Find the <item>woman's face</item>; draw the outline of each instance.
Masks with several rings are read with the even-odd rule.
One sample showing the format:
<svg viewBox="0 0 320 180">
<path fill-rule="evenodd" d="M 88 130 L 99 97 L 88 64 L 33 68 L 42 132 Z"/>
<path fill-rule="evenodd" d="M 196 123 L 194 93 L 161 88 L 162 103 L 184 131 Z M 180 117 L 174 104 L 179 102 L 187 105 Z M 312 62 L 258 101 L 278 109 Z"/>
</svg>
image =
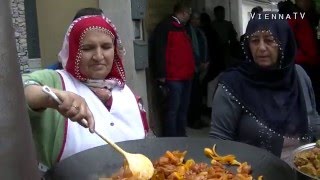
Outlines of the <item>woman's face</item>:
<svg viewBox="0 0 320 180">
<path fill-rule="evenodd" d="M 88 31 L 85 36 L 82 43 L 80 48 L 82 52 L 82 56 L 80 60 L 79 68 L 81 73 L 86 77 L 90 79 L 105 79 L 110 72 L 113 64 L 114 56 L 114 48 L 113 39 L 108 35 L 100 31 Z"/>
<path fill-rule="evenodd" d="M 249 45 L 252 56 L 255 63 L 261 67 L 266 68 L 271 68 L 276 67 L 278 58 L 278 45 L 275 41 L 274 37 L 269 33 L 265 31 L 260 31 L 258 32 L 253 34 L 249 39 Z"/>
</svg>

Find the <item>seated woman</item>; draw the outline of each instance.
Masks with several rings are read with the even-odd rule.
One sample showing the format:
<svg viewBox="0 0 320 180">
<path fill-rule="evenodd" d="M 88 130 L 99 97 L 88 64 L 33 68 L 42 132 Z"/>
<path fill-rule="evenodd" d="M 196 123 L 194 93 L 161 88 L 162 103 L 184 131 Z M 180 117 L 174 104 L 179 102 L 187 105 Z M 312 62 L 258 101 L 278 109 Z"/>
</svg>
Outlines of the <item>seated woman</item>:
<svg viewBox="0 0 320 180">
<path fill-rule="evenodd" d="M 138 104 L 134 95 L 126 84 L 125 74 L 122 62 L 122 55 L 123 51 L 120 40 L 115 27 L 110 20 L 103 16 L 98 15 L 96 16 L 83 16 L 73 21 L 66 34 L 63 47 L 59 54 L 59 58 L 62 60 L 63 70 L 40 70 L 23 76 L 25 94 L 28 105 L 33 134 L 38 153 L 39 161 L 46 166 L 50 167 L 59 161 L 81 151 L 105 144 L 105 142 L 95 134 L 91 134 L 87 129 L 71 121 L 80 122 L 84 117 L 88 122 L 91 133 L 94 128 L 115 142 L 138 139 L 144 139 L 147 126 L 140 113 Z M 63 104 L 59 105 L 42 91 L 42 85 L 46 85 L 52 88 L 54 92 L 61 100 Z"/>
<path fill-rule="evenodd" d="M 312 141 L 314 136 L 317 136 L 320 120 L 316 111 L 314 95 L 310 80 L 304 70 L 299 66 L 294 64 L 296 49 L 294 37 L 286 20 L 264 18 L 266 13 L 271 17 L 271 12 L 263 12 L 260 20 L 258 16 L 248 22 L 243 49 L 245 54 L 246 60 L 240 67 L 231 69 L 223 73 L 219 80 L 219 83 L 213 100 L 212 111 L 212 119 L 210 137 L 222 139 L 238 141 L 253 145 L 267 150 L 280 157 L 287 158 L 288 154 L 291 150 L 304 143 Z"/>
</svg>

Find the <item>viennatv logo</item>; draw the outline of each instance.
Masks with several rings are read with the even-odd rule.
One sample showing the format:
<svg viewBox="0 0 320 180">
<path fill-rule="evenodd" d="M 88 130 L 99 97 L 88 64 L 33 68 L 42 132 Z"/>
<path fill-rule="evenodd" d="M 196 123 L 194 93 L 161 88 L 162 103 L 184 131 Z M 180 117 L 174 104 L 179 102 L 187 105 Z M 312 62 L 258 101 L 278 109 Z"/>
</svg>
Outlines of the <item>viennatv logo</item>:
<svg viewBox="0 0 320 180">
<path fill-rule="evenodd" d="M 267 14 L 262 14 L 250 13 L 251 19 L 255 18 L 257 16 L 258 19 L 286 19 L 284 20 L 293 19 L 304 19 L 305 15 L 305 12 L 294 12 L 291 14 L 271 14 L 265 13 Z"/>
</svg>

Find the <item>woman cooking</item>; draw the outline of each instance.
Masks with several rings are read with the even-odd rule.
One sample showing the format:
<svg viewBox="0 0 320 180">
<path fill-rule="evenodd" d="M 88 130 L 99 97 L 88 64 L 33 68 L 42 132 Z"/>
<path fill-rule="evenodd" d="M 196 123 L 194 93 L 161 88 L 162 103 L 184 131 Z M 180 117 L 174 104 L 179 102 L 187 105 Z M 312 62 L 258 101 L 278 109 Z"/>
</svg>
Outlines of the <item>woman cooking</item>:
<svg viewBox="0 0 320 180">
<path fill-rule="evenodd" d="M 125 74 L 122 62 L 123 49 L 115 27 L 110 20 L 103 16 L 97 16 L 87 16 L 81 17 L 73 21 L 66 33 L 62 49 L 59 54 L 59 58 L 63 66 L 63 70 L 40 70 L 23 76 L 25 95 L 27 101 L 34 139 L 37 147 L 39 161 L 46 166 L 50 167 L 57 162 L 79 152 L 87 149 L 106 144 L 96 135 L 91 133 L 86 129 L 78 124 L 83 118 L 87 120 L 89 128 L 91 132 L 95 129 L 115 142 L 145 138 L 145 124 L 142 120 L 137 102 L 134 95 L 126 84 Z M 42 85 L 48 85 L 63 103 L 60 105 L 42 91 Z"/>
<path fill-rule="evenodd" d="M 312 141 L 314 137 L 319 137 L 319 130 L 320 120 L 316 109 L 313 89 L 309 78 L 303 69 L 299 66 L 294 64 L 294 60 L 296 52 L 296 48 L 293 34 L 286 20 L 268 18 L 275 14 L 278 18 L 277 14 L 269 12 L 265 12 L 249 21 L 246 32 L 246 36 L 243 44 L 246 60 L 240 67 L 232 69 L 224 73 L 220 79 L 213 101 L 212 110 L 212 120 L 210 136 L 216 138 L 238 141 L 253 145 L 265 149 L 282 158 L 287 159 L 291 151 L 303 143 Z"/>
</svg>

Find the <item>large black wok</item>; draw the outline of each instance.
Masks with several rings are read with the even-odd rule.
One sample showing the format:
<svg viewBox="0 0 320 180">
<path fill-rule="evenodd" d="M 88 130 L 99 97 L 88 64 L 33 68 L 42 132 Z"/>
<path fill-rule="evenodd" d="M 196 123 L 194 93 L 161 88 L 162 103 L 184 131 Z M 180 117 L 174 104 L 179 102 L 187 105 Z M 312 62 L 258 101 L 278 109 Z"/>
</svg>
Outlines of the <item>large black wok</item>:
<svg viewBox="0 0 320 180">
<path fill-rule="evenodd" d="M 211 147 L 215 144 L 217 144 L 216 149 L 220 155 L 229 154 L 234 154 L 239 162 L 247 162 L 252 165 L 253 175 L 256 179 L 260 175 L 264 175 L 264 180 L 291 180 L 295 179 L 293 170 L 284 162 L 275 156 L 264 150 L 255 147 L 240 143 L 206 138 L 155 138 L 153 139 L 137 140 L 117 143 L 122 147 L 129 152 L 136 153 L 141 153 L 153 160 L 157 159 L 161 156 L 168 150 L 188 150 L 186 159 L 192 158 L 197 162 L 203 162 L 210 163 L 209 159 L 204 156 L 203 149 L 206 147 Z M 90 180 L 97 179 L 100 177 L 109 177 L 121 167 L 123 163 L 123 157 L 107 145 L 87 150 L 72 156 L 59 163 L 47 172 L 45 179 L 50 180 Z"/>
</svg>

